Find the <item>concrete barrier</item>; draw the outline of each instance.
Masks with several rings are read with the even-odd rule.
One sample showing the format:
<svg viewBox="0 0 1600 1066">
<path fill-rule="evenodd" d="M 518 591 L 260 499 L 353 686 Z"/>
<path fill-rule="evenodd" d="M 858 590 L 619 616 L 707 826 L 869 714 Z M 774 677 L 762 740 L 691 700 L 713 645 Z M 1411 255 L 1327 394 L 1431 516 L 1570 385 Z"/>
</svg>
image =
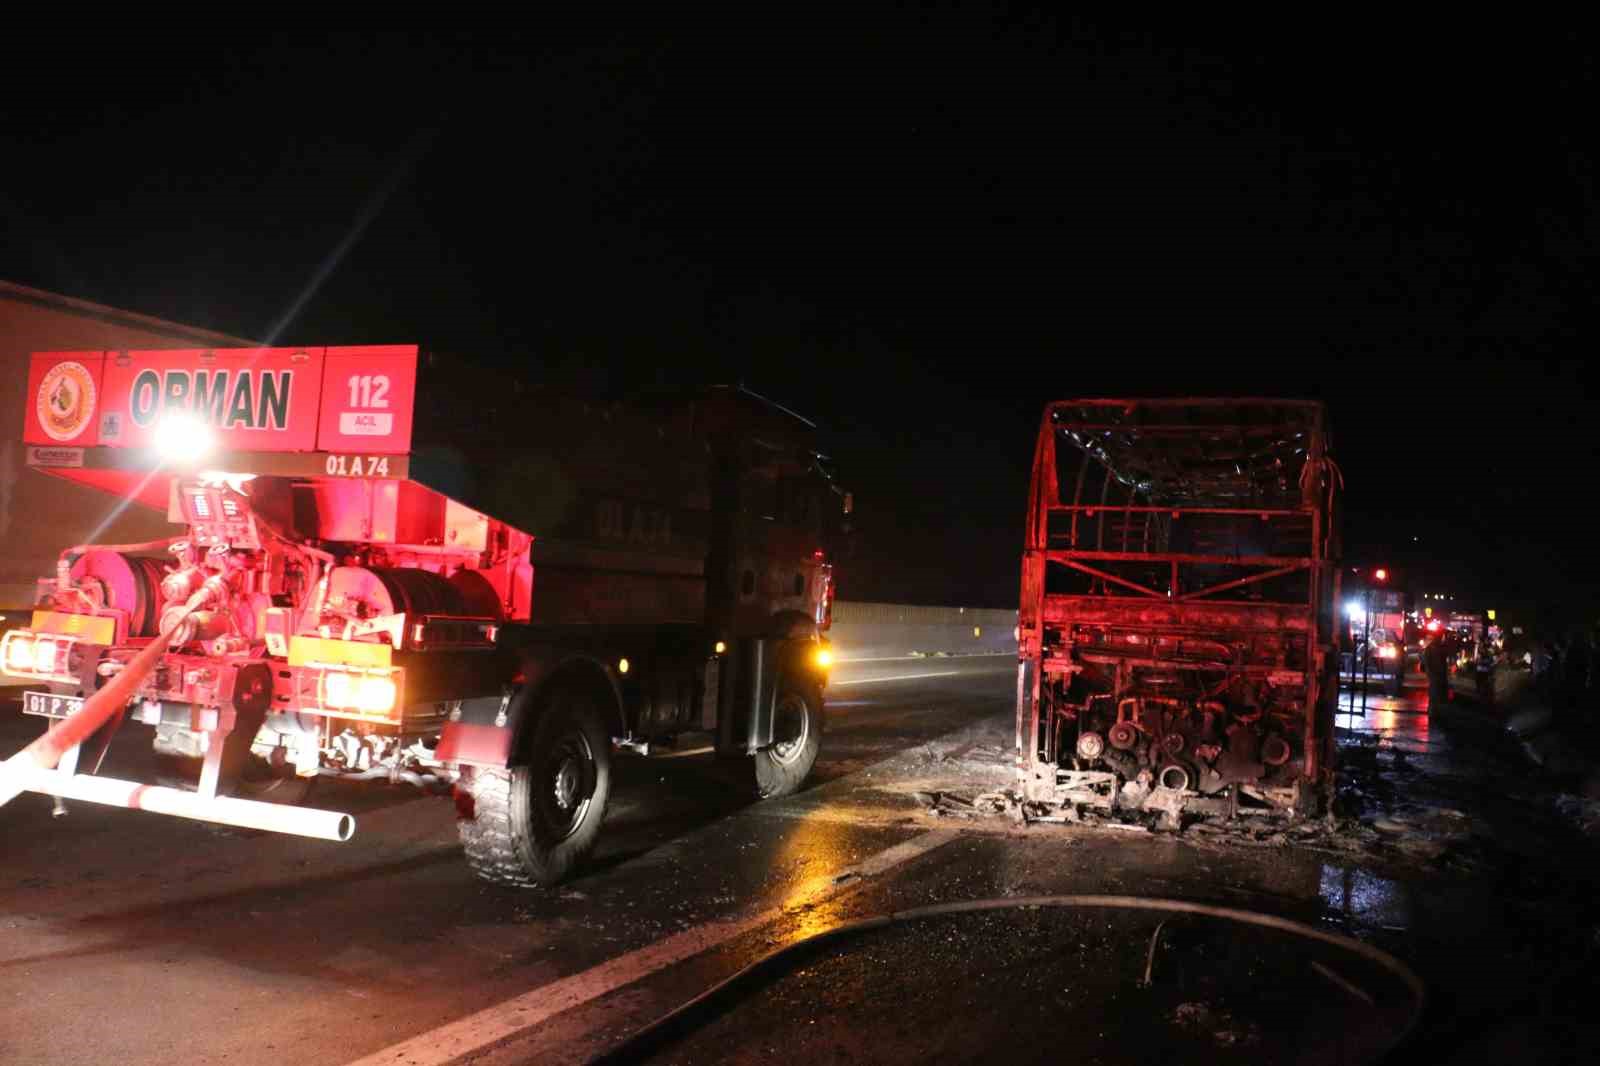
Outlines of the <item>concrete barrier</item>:
<svg viewBox="0 0 1600 1066">
<path fill-rule="evenodd" d="M 1018 621 L 1018 611 L 963 607 L 935 607 L 837 600 L 834 605 L 833 623 L 828 635 L 838 662 L 903 658 L 908 659 L 979 655 L 1016 655 L 1015 627 Z M 37 683 L 0 677 L 0 688 L 14 686 L 20 689 Z"/>
<path fill-rule="evenodd" d="M 838 661 L 968 655 L 1014 655 L 1016 651 L 1015 629 L 1018 619 L 1017 611 L 962 607 L 930 607 L 894 604 L 839 601 L 834 604 L 833 623 L 828 635 Z"/>
</svg>

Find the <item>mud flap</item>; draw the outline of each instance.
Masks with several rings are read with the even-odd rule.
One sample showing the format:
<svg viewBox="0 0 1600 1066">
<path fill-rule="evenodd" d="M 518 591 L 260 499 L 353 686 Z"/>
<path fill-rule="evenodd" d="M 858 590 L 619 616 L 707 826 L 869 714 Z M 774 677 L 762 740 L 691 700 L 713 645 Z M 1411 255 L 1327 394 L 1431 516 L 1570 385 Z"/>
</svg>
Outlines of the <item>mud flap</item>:
<svg viewBox="0 0 1600 1066">
<path fill-rule="evenodd" d="M 778 674 L 783 658 L 782 651 L 793 641 L 767 638 L 747 638 L 734 641 L 719 676 L 718 713 L 716 751 L 719 756 L 748 756 L 772 743 Z"/>
<path fill-rule="evenodd" d="M 512 691 L 509 687 L 501 696 L 468 698 L 456 702 L 442 730 L 434 756 L 439 762 L 483 767 L 504 768 L 513 763 L 515 737 L 512 725 L 524 719 L 530 693 L 525 690 Z"/>
</svg>

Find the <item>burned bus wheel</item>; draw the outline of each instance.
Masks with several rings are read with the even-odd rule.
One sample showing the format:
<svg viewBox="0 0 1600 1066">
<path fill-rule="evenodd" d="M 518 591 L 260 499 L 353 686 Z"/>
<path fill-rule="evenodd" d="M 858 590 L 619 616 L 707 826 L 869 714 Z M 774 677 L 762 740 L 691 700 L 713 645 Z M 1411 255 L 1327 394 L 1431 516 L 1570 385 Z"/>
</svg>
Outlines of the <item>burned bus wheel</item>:
<svg viewBox="0 0 1600 1066">
<path fill-rule="evenodd" d="M 798 790 L 812 769 L 820 747 L 820 693 L 813 689 L 785 688 L 778 693 L 774 717 L 773 744 L 753 756 L 755 788 L 759 798 L 772 798 L 790 794 Z"/>
<path fill-rule="evenodd" d="M 523 765 L 507 769 L 477 767 L 459 786 L 467 793 L 458 827 L 468 862 L 478 876 L 491 882 L 520 887 L 550 886 L 570 876 L 595 848 L 610 790 L 610 741 L 595 705 L 586 693 L 574 691 L 558 695 L 534 725 Z"/>
</svg>

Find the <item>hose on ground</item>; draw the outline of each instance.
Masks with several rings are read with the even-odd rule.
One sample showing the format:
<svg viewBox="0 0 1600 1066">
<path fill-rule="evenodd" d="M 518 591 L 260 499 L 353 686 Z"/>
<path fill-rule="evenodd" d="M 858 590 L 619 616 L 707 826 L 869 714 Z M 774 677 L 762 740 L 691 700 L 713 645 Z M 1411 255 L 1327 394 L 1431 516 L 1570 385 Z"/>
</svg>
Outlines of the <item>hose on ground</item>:
<svg viewBox="0 0 1600 1066">
<path fill-rule="evenodd" d="M 387 781 L 406 784 L 428 791 L 441 793 L 450 791 L 454 784 L 452 779 L 434 774 L 403 770 L 394 770 L 388 767 L 378 766 L 366 770 L 354 771 L 345 771 L 330 767 L 320 767 L 319 774 L 330 779 L 350 782 Z"/>
<path fill-rule="evenodd" d="M 1173 899 L 1107 895 L 1050 895 L 1046 896 L 989 898 L 926 906 L 851 921 L 776 948 L 642 1028 L 619 1045 L 590 1060 L 591 1066 L 639 1062 L 679 1025 L 734 986 L 792 956 L 824 944 L 895 925 L 950 915 L 1025 908 L 1080 908 L 1141 910 L 1167 914 L 1190 914 L 1249 924 L 1322 942 L 1349 951 L 1385 969 L 1406 985 L 1413 998 L 1413 1008 L 1402 1031 L 1380 1053 L 1380 1058 L 1404 1043 L 1413 1034 L 1426 1002 L 1426 986 L 1403 961 L 1363 941 L 1275 915 L 1222 906 Z"/>
</svg>

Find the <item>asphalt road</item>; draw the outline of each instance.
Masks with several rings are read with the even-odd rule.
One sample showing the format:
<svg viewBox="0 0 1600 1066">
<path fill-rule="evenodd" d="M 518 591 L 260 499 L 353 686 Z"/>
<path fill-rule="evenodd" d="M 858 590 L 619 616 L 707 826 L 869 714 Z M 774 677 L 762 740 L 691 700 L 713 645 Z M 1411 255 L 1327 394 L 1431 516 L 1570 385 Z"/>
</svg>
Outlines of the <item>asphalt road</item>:
<svg viewBox="0 0 1600 1066">
<path fill-rule="evenodd" d="M 1410 961 L 1430 983 L 1429 1053 L 1441 1062 L 1504 1061 L 1537 1033 L 1555 1033 L 1544 987 L 1579 987 L 1550 966 L 1583 930 L 1587 911 L 1559 912 L 1567 877 L 1532 883 L 1527 872 L 1566 846 L 1531 810 L 1500 802 L 1521 779 L 1494 775 L 1492 730 L 1461 716 L 1429 716 L 1416 688 L 1340 719 L 1345 745 L 1373 754 L 1363 788 L 1400 793 L 1388 809 L 1475 827 L 1421 869 L 1388 844 L 1361 853 L 1152 833 L 933 817 L 925 793 L 955 773 L 1007 779 L 1014 666 L 1004 658 L 843 663 L 829 695 L 829 727 L 815 778 L 799 796 L 754 805 L 741 800 L 715 761 L 695 753 L 621 762 L 615 804 L 593 866 L 557 892 L 514 892 L 476 883 L 460 861 L 449 802 L 392 789 L 329 789 L 318 802 L 358 814 L 357 838 L 339 846 L 75 804 L 68 818 L 52 820 L 49 800 L 27 795 L 0 811 L 0 1063 L 580 1063 L 616 1048 L 647 1024 L 772 950 L 849 921 L 933 904 L 1066 893 L 1171 897 L 1254 910 L 1357 936 Z M 1156 923 L 1147 916 L 1006 913 L 892 928 L 741 989 L 720 1010 L 653 1055 L 661 1062 L 989 1061 L 1002 1051 L 1009 1061 L 1363 1061 L 1361 1047 L 1403 1022 L 1393 983 L 1360 961 L 1194 923 L 1166 927 L 1151 988 L 1139 981 Z M 38 726 L 0 716 L 0 751 L 15 750 Z"/>
<path fill-rule="evenodd" d="M 0 1063 L 347 1062 L 688 931 L 774 914 L 856 864 L 925 832 L 834 812 L 824 797 L 881 761 L 1006 710 L 1015 661 L 1003 658 L 842 664 L 830 695 L 828 733 L 808 792 L 752 807 L 709 755 L 621 760 L 613 806 L 591 869 L 560 891 L 544 894 L 499 889 L 474 881 L 459 858 L 451 803 L 403 789 L 319 785 L 317 804 L 357 814 L 356 839 L 333 845 L 75 803 L 66 818 L 51 818 L 51 800 L 27 793 L 0 812 Z M 139 728 L 112 755 L 106 772 L 136 777 L 151 771 Z M 0 709 L 0 752 L 16 751 L 41 728 L 10 705 Z M 620 968 L 609 980 L 625 980 L 638 966 Z"/>
</svg>

